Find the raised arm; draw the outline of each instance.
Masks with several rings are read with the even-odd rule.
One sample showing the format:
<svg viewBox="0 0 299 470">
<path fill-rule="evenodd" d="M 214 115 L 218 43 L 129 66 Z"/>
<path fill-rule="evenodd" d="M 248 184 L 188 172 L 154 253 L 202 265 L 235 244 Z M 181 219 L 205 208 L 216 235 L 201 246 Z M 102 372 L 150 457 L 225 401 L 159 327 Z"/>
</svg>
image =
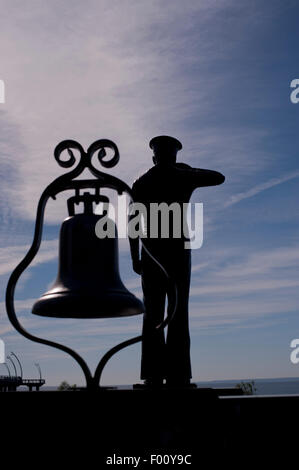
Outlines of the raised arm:
<svg viewBox="0 0 299 470">
<path fill-rule="evenodd" d="M 226 180 L 223 174 L 217 171 L 212 170 L 202 169 L 193 168 L 186 164 L 182 163 L 176 163 L 176 167 L 181 171 L 190 179 L 190 183 L 195 187 L 213 186 L 222 184 Z"/>
<path fill-rule="evenodd" d="M 213 170 L 201 169 L 193 169 L 194 173 L 194 181 L 196 184 L 196 186 L 202 186 L 200 187 L 207 186 L 219 185 L 222 184 L 225 180 L 225 178 L 223 174 L 219 172 Z"/>
</svg>

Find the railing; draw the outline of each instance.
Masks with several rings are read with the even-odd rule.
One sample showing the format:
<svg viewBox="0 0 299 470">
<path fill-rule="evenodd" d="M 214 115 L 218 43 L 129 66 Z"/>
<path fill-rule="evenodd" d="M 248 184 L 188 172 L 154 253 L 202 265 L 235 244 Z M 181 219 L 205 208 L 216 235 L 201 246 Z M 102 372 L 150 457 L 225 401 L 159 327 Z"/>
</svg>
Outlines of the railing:
<svg viewBox="0 0 299 470">
<path fill-rule="evenodd" d="M 41 386 L 45 384 L 45 380 L 43 379 L 22 379 L 22 377 L 0 376 L 0 391 L 2 391 L 8 389 L 6 388 L 16 390 L 16 388 L 23 385 L 29 387 L 30 391 L 32 388 L 36 388 L 38 390 Z"/>
<path fill-rule="evenodd" d="M 22 381 L 22 378 L 21 377 L 17 377 L 13 376 L 15 377 L 5 376 L 0 376 L 0 381 L 18 382 Z"/>
<path fill-rule="evenodd" d="M 43 379 L 23 379 L 22 382 L 23 385 L 33 384 L 31 385 L 38 384 L 45 384 L 45 380 Z"/>
</svg>

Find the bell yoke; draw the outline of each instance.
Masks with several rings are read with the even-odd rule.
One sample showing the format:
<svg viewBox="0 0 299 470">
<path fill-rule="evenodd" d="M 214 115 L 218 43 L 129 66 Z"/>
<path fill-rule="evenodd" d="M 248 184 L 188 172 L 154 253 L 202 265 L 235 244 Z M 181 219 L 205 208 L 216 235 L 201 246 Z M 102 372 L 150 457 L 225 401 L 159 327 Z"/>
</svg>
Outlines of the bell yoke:
<svg viewBox="0 0 299 470">
<path fill-rule="evenodd" d="M 6 291 L 6 306 L 8 317 L 17 331 L 29 340 L 59 349 L 70 355 L 80 365 L 85 377 L 88 390 L 103 389 L 99 385 L 104 367 L 114 354 L 127 346 L 141 341 L 141 336 L 130 339 L 115 346 L 105 353 L 98 364 L 93 375 L 84 359 L 75 351 L 60 343 L 33 335 L 22 326 L 15 312 L 14 297 L 16 285 L 21 275 L 35 257 L 41 244 L 45 207 L 50 198 L 56 199 L 57 194 L 67 190 L 75 190 L 75 195 L 68 200 L 69 217 L 62 224 L 60 236 L 59 266 L 57 278 L 52 288 L 41 297 L 33 306 L 33 313 L 42 316 L 69 318 L 101 318 L 140 314 L 144 311 L 144 304 L 125 288 L 119 276 L 117 238 L 104 240 L 99 239 L 95 233 L 95 225 L 101 216 L 93 213 L 93 203 L 109 202 L 105 196 L 100 195 L 100 188 L 115 189 L 119 195 L 126 193 L 132 198 L 131 189 L 125 182 L 96 168 L 93 163 L 95 155 L 102 166 L 109 169 L 119 162 L 118 148 L 112 141 L 105 139 L 95 141 L 86 152 L 79 142 L 72 140 L 64 140 L 54 149 L 54 156 L 59 165 L 65 168 L 76 167 L 54 180 L 43 192 L 38 203 L 34 235 L 32 245 L 24 258 L 14 270 L 9 279 Z M 77 179 L 87 168 L 95 178 L 91 179 Z M 84 212 L 76 215 L 74 206 L 80 202 L 84 204 Z M 86 193 L 82 195 L 79 191 L 87 188 L 95 190 L 95 194 Z M 105 148 L 111 149 L 114 155 L 107 160 Z M 61 159 L 61 153 L 68 151 L 68 159 Z M 74 149 L 79 155 L 78 161 L 75 156 Z"/>
</svg>

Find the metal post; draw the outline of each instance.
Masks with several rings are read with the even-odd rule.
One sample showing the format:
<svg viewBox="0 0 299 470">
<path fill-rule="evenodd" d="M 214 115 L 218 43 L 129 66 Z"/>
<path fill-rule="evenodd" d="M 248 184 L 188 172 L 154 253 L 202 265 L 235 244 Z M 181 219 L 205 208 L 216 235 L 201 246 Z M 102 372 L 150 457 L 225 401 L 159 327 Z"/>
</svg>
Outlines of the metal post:
<svg viewBox="0 0 299 470">
<path fill-rule="evenodd" d="M 21 373 L 21 377 L 23 380 L 23 371 L 21 363 L 19 359 L 15 353 L 13 352 L 11 352 L 11 356 L 14 356 L 16 359 L 19 365 Z"/>
</svg>

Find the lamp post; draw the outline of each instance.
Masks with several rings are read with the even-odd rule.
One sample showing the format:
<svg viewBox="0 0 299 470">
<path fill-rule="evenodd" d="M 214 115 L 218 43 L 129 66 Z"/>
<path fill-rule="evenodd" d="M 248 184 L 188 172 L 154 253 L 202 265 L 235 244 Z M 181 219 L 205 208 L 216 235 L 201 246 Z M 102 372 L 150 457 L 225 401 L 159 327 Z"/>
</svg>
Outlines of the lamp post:
<svg viewBox="0 0 299 470">
<path fill-rule="evenodd" d="M 9 353 L 11 354 L 11 356 L 15 357 L 15 358 L 17 361 L 19 365 L 21 374 L 21 379 L 23 379 L 23 371 L 21 363 L 19 359 L 15 353 L 13 352 Z"/>
<path fill-rule="evenodd" d="M 17 370 L 14 362 L 10 356 L 7 356 L 7 359 L 10 360 L 11 364 L 12 363 L 15 373 L 15 377 L 17 378 L 18 377 L 17 374 Z"/>
<path fill-rule="evenodd" d="M 42 374 L 40 366 L 38 363 L 33 364 L 37 367 L 39 373 L 39 377 L 41 381 L 42 379 Z"/>
</svg>

